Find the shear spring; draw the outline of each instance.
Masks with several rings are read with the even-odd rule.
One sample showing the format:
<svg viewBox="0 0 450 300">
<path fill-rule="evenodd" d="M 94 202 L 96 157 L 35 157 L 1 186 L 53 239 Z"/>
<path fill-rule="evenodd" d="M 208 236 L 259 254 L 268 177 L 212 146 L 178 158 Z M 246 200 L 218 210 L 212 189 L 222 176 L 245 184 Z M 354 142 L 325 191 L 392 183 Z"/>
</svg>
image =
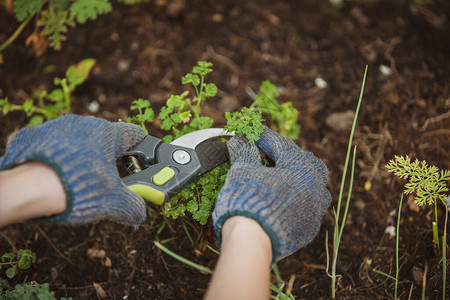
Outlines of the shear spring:
<svg viewBox="0 0 450 300">
<path fill-rule="evenodd" d="M 138 161 L 135 156 L 129 156 L 127 159 L 127 172 L 130 174 L 137 173 L 141 171 L 142 171 L 142 169 Z"/>
</svg>

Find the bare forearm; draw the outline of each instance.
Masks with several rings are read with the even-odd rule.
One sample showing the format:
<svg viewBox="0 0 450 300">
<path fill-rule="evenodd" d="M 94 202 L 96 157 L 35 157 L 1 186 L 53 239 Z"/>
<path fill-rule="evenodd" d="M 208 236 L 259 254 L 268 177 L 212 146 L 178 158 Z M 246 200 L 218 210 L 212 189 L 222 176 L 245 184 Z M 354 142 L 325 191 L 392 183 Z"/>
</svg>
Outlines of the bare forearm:
<svg viewBox="0 0 450 300">
<path fill-rule="evenodd" d="M 257 222 L 251 219 L 240 216 L 236 216 L 227 220 L 223 226 L 221 254 L 205 298 L 206 300 L 245 299 L 262 299 L 267 300 L 269 297 L 270 273 L 270 266 L 272 258 L 271 242 L 268 236 Z"/>
<path fill-rule="evenodd" d="M 55 171 L 44 163 L 32 161 L 8 170 L 0 171 L 0 228 L 7 225 L 20 222 L 37 217 L 48 216 L 61 213 L 66 209 L 66 202 L 64 190 L 60 180 Z"/>
</svg>

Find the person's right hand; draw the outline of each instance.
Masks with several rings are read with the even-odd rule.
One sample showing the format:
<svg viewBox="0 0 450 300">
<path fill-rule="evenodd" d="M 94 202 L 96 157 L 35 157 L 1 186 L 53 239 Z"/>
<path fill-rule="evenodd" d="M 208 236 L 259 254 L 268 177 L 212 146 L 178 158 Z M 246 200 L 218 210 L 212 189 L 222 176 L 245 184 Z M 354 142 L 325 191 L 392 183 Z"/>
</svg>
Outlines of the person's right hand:
<svg viewBox="0 0 450 300">
<path fill-rule="evenodd" d="M 39 221 L 56 222 L 72 224 L 81 224 L 107 218 L 114 221 L 138 227 L 146 219 L 146 208 L 144 200 L 138 195 L 129 190 L 120 177 L 116 165 L 116 160 L 126 151 L 144 139 L 146 133 L 138 126 L 122 122 L 110 122 L 103 119 L 73 115 L 64 116 L 35 126 L 23 128 L 12 136 L 8 142 L 5 155 L 0 158 L 0 169 L 9 169 L 29 161 L 40 161 L 54 169 L 60 178 L 66 194 L 67 208 L 63 213 L 43 218 Z"/>
<path fill-rule="evenodd" d="M 246 139 L 240 136 L 233 137 L 227 144 L 230 153 L 231 167 L 227 175 L 225 184 L 218 197 L 213 215 L 214 225 L 218 240 L 220 246 L 222 226 L 229 217 L 240 215 L 254 219 L 259 223 L 271 239 L 272 245 L 272 261 L 275 262 L 293 253 L 310 242 L 319 231 L 321 220 L 331 201 L 330 193 L 326 188 L 328 171 L 324 163 L 312 154 L 300 148 L 291 140 L 265 127 L 265 129 L 256 145 L 249 144 Z M 262 165 L 258 147 L 275 161 L 275 167 L 267 167 Z"/>
</svg>

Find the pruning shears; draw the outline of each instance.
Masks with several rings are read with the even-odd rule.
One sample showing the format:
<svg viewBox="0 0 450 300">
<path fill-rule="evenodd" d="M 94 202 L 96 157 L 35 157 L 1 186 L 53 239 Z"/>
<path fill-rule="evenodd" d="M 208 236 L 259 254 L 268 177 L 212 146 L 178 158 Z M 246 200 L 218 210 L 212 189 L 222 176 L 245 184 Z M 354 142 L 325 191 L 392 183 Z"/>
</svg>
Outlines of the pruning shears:
<svg viewBox="0 0 450 300">
<path fill-rule="evenodd" d="M 192 132 L 182 136 L 168 144 L 156 137 L 148 135 L 138 144 L 123 154 L 118 161 L 118 165 L 124 165 L 128 166 L 128 171 L 133 173 L 122 178 L 123 181 L 130 190 L 138 194 L 147 200 L 156 204 L 162 204 L 174 196 L 197 177 L 225 162 L 229 160 L 228 150 L 224 142 L 216 141 L 217 138 L 225 136 L 233 136 L 234 133 L 228 132 L 221 128 L 210 128 Z"/>
</svg>

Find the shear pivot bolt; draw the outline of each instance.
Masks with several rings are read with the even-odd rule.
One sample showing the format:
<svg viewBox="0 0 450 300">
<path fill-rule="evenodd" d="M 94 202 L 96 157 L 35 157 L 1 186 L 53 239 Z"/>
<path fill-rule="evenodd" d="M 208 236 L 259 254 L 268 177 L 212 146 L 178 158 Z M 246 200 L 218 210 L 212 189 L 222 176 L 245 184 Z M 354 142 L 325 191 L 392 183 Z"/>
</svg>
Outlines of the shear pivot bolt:
<svg viewBox="0 0 450 300">
<path fill-rule="evenodd" d="M 183 150 L 178 150 L 173 153 L 173 157 L 174 161 L 178 163 L 183 165 L 189 163 L 191 159 L 189 153 Z"/>
</svg>

